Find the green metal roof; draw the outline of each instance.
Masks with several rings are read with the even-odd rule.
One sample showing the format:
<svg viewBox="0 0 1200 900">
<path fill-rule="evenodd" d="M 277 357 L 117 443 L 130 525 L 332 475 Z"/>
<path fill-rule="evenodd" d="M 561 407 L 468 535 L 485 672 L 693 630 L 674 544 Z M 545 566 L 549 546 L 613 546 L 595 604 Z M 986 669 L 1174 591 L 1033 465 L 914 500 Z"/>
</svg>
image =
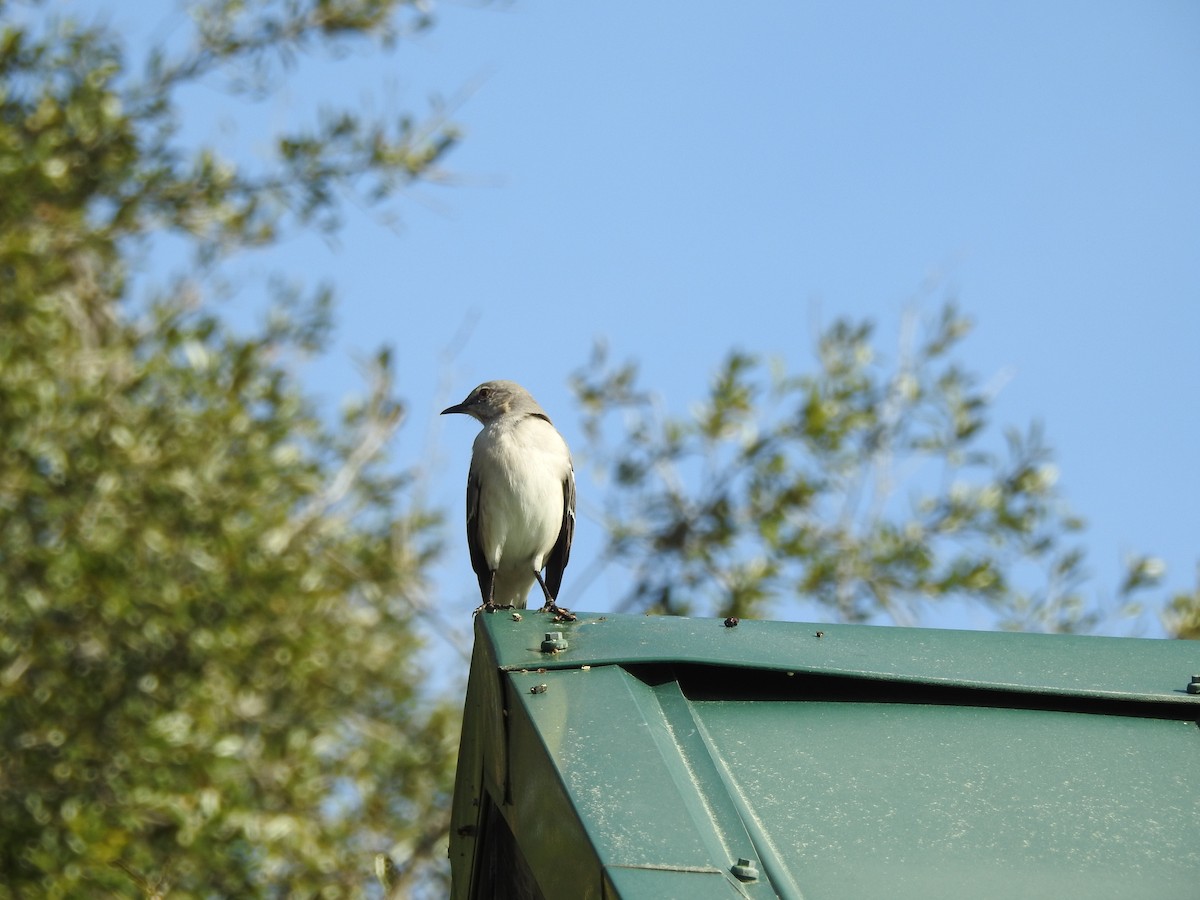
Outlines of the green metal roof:
<svg viewBox="0 0 1200 900">
<path fill-rule="evenodd" d="M 503 896 L 501 881 L 525 885 L 510 896 L 625 898 L 1106 897 L 1200 897 L 1200 696 L 1186 691 L 1190 675 L 1200 671 L 1200 645 L 1182 642 L 743 621 L 731 629 L 716 619 L 582 615 L 575 624 L 549 625 L 545 616 L 527 612 L 519 623 L 506 614 L 478 617 L 454 808 L 451 853 L 456 898 Z M 544 653 L 542 643 L 548 631 L 562 631 L 565 649 Z"/>
</svg>

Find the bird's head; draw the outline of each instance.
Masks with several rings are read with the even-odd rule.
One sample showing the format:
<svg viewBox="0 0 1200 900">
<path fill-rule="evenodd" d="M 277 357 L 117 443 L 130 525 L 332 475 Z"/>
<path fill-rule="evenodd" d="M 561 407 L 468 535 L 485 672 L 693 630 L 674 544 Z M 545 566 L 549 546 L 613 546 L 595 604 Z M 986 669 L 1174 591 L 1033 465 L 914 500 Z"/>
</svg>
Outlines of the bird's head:
<svg viewBox="0 0 1200 900">
<path fill-rule="evenodd" d="M 486 382 L 473 389 L 464 401 L 443 410 L 442 415 L 456 413 L 466 414 L 486 425 L 510 413 L 537 414 L 545 418 L 545 414 L 527 390 L 515 382 L 503 380 Z"/>
</svg>

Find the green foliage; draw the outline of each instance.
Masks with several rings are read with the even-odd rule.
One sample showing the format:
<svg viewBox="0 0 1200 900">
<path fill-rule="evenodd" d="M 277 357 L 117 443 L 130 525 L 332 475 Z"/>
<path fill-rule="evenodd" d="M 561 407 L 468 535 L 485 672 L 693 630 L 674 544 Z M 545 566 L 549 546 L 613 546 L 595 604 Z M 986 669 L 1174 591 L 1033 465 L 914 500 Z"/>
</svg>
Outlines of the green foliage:
<svg viewBox="0 0 1200 900">
<path fill-rule="evenodd" d="M 1173 596 L 1166 609 L 1166 624 L 1173 635 L 1179 638 L 1195 640 L 1200 640 L 1200 569 L 1197 573 L 1197 586 L 1190 592 L 1179 592 Z"/>
<path fill-rule="evenodd" d="M 438 877 L 448 812 L 456 712 L 424 696 L 411 603 L 435 548 L 433 515 L 405 504 L 406 476 L 386 468 L 380 454 L 401 420 L 385 352 L 372 369 L 368 398 L 331 429 L 300 391 L 292 368 L 297 357 L 320 347 L 328 330 L 327 295 L 279 306 L 260 334 L 235 335 L 208 311 L 199 287 L 187 280 L 137 306 L 128 297 L 131 252 L 165 230 L 185 236 L 212 268 L 232 251 L 272 242 L 286 227 L 334 226 L 340 191 L 361 189 L 374 201 L 427 172 L 452 141 L 449 131 L 365 122 L 332 112 L 309 136 L 281 136 L 275 168 L 246 175 L 208 150 L 177 145 L 172 92 L 186 82 L 241 66 L 259 86 L 275 62 L 339 38 L 394 35 L 398 2 L 261 2 L 196 4 L 197 41 L 181 59 L 152 58 L 144 80 L 128 72 L 116 35 L 67 23 L 4 24 L 0 46 L 0 676 L 0 898 L 107 896 L 359 896 L 368 889 L 372 854 L 386 847 L 399 859 L 398 884 Z"/>
<path fill-rule="evenodd" d="M 991 395 L 952 358 L 970 323 L 949 304 L 923 330 L 908 326 L 898 359 L 890 368 L 880 363 L 870 325 L 838 320 L 818 338 L 816 373 L 793 375 L 746 354 L 732 353 L 717 373 L 706 399 L 686 418 L 666 416 L 637 386 L 634 366 L 610 366 L 602 352 L 574 377 L 592 453 L 614 480 L 606 520 L 610 536 L 607 557 L 632 568 L 635 584 L 625 604 L 663 613 L 701 612 L 740 616 L 766 615 L 783 596 L 812 601 L 838 620 L 914 622 L 926 604 L 945 599 L 979 600 L 993 607 L 1004 626 L 1068 630 L 1089 626 L 1093 616 L 1080 593 L 1085 558 L 1071 540 L 1081 527 L 1055 492 L 1056 473 L 1039 428 L 1007 431 L 1005 453 L 990 452 L 983 444 Z M 1133 568 L 1122 592 L 1124 598 L 1154 582 L 1152 567 Z M 606 436 L 620 414 L 619 442 Z"/>
</svg>

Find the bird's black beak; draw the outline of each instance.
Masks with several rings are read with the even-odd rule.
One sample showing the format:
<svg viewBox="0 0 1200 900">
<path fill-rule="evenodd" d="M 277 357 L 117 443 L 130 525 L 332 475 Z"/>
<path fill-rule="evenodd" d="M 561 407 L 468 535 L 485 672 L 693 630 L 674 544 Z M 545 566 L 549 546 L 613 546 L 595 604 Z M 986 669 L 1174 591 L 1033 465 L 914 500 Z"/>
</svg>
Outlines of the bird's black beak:
<svg viewBox="0 0 1200 900">
<path fill-rule="evenodd" d="M 461 403 L 449 407 L 443 410 L 440 415 L 459 413 L 465 414 L 467 412 L 465 403 Z"/>
</svg>

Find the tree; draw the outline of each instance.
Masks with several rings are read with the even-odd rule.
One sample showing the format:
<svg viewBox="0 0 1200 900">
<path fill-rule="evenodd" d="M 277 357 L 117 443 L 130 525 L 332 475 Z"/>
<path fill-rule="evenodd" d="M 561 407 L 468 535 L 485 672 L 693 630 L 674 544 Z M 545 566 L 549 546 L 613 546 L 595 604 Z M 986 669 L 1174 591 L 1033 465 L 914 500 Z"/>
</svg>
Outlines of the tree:
<svg viewBox="0 0 1200 900">
<path fill-rule="evenodd" d="M 653 396 L 639 389 L 635 365 L 611 365 L 603 351 L 572 379 L 584 412 L 590 453 L 613 482 L 603 516 L 609 537 L 605 557 L 632 569 L 634 583 L 623 605 L 671 615 L 696 611 L 723 616 L 777 615 L 784 597 L 809 600 L 817 614 L 851 622 L 882 620 L 911 625 L 931 603 L 955 598 L 989 605 L 1003 627 L 1069 631 L 1092 626 L 1100 612 L 1083 598 L 1084 554 L 1076 539 L 1083 523 L 1067 509 L 1056 489 L 1056 472 L 1039 427 L 1006 432 L 1004 453 L 984 444 L 990 395 L 953 357 L 970 324 L 952 303 L 921 329 L 910 316 L 896 361 L 884 366 L 869 324 L 838 319 L 818 337 L 816 373 L 794 375 L 745 353 L 731 352 L 693 415 L 679 418 L 661 412 Z M 1125 603 L 1158 580 L 1159 563 L 1148 556 L 1132 560 L 1118 596 Z"/>
<path fill-rule="evenodd" d="M 280 136 L 274 162 L 254 173 L 177 139 L 175 97 L 181 85 L 237 73 L 228 89 L 249 102 L 281 75 L 288 56 L 348 41 L 393 39 L 402 29 L 427 25 L 417 6 L 390 0 L 214 0 L 193 4 L 194 43 L 176 58 L 153 53 L 141 78 L 130 71 L 117 36 L 104 29 L 26 16 L 22 23 L 0 2 L 0 545 L 0 896 L 356 897 L 369 888 L 373 853 L 389 849 L 401 864 L 394 878 L 405 889 L 441 876 L 457 711 L 423 695 L 412 601 L 437 543 L 437 518 L 408 499 L 407 476 L 388 467 L 381 452 L 404 412 L 392 392 L 388 354 L 379 352 L 366 395 L 334 428 L 298 387 L 295 359 L 321 350 L 328 330 L 328 291 L 303 300 L 282 291 L 268 324 L 255 334 L 235 334 L 212 310 L 203 284 L 235 253 L 269 245 L 289 229 L 336 228 L 339 195 L 383 202 L 432 169 L 456 138 L 446 123 L 373 122 L 336 110 L 307 132 Z M 135 260 L 163 233 L 181 237 L 196 250 L 194 274 L 143 300 L 132 296 Z"/>
<path fill-rule="evenodd" d="M 1168 628 L 1176 637 L 1200 641 L 1200 573 L 1197 574 L 1197 586 L 1190 593 L 1181 591 L 1176 593 L 1170 600 L 1165 613 L 1165 617 Z"/>
</svg>

